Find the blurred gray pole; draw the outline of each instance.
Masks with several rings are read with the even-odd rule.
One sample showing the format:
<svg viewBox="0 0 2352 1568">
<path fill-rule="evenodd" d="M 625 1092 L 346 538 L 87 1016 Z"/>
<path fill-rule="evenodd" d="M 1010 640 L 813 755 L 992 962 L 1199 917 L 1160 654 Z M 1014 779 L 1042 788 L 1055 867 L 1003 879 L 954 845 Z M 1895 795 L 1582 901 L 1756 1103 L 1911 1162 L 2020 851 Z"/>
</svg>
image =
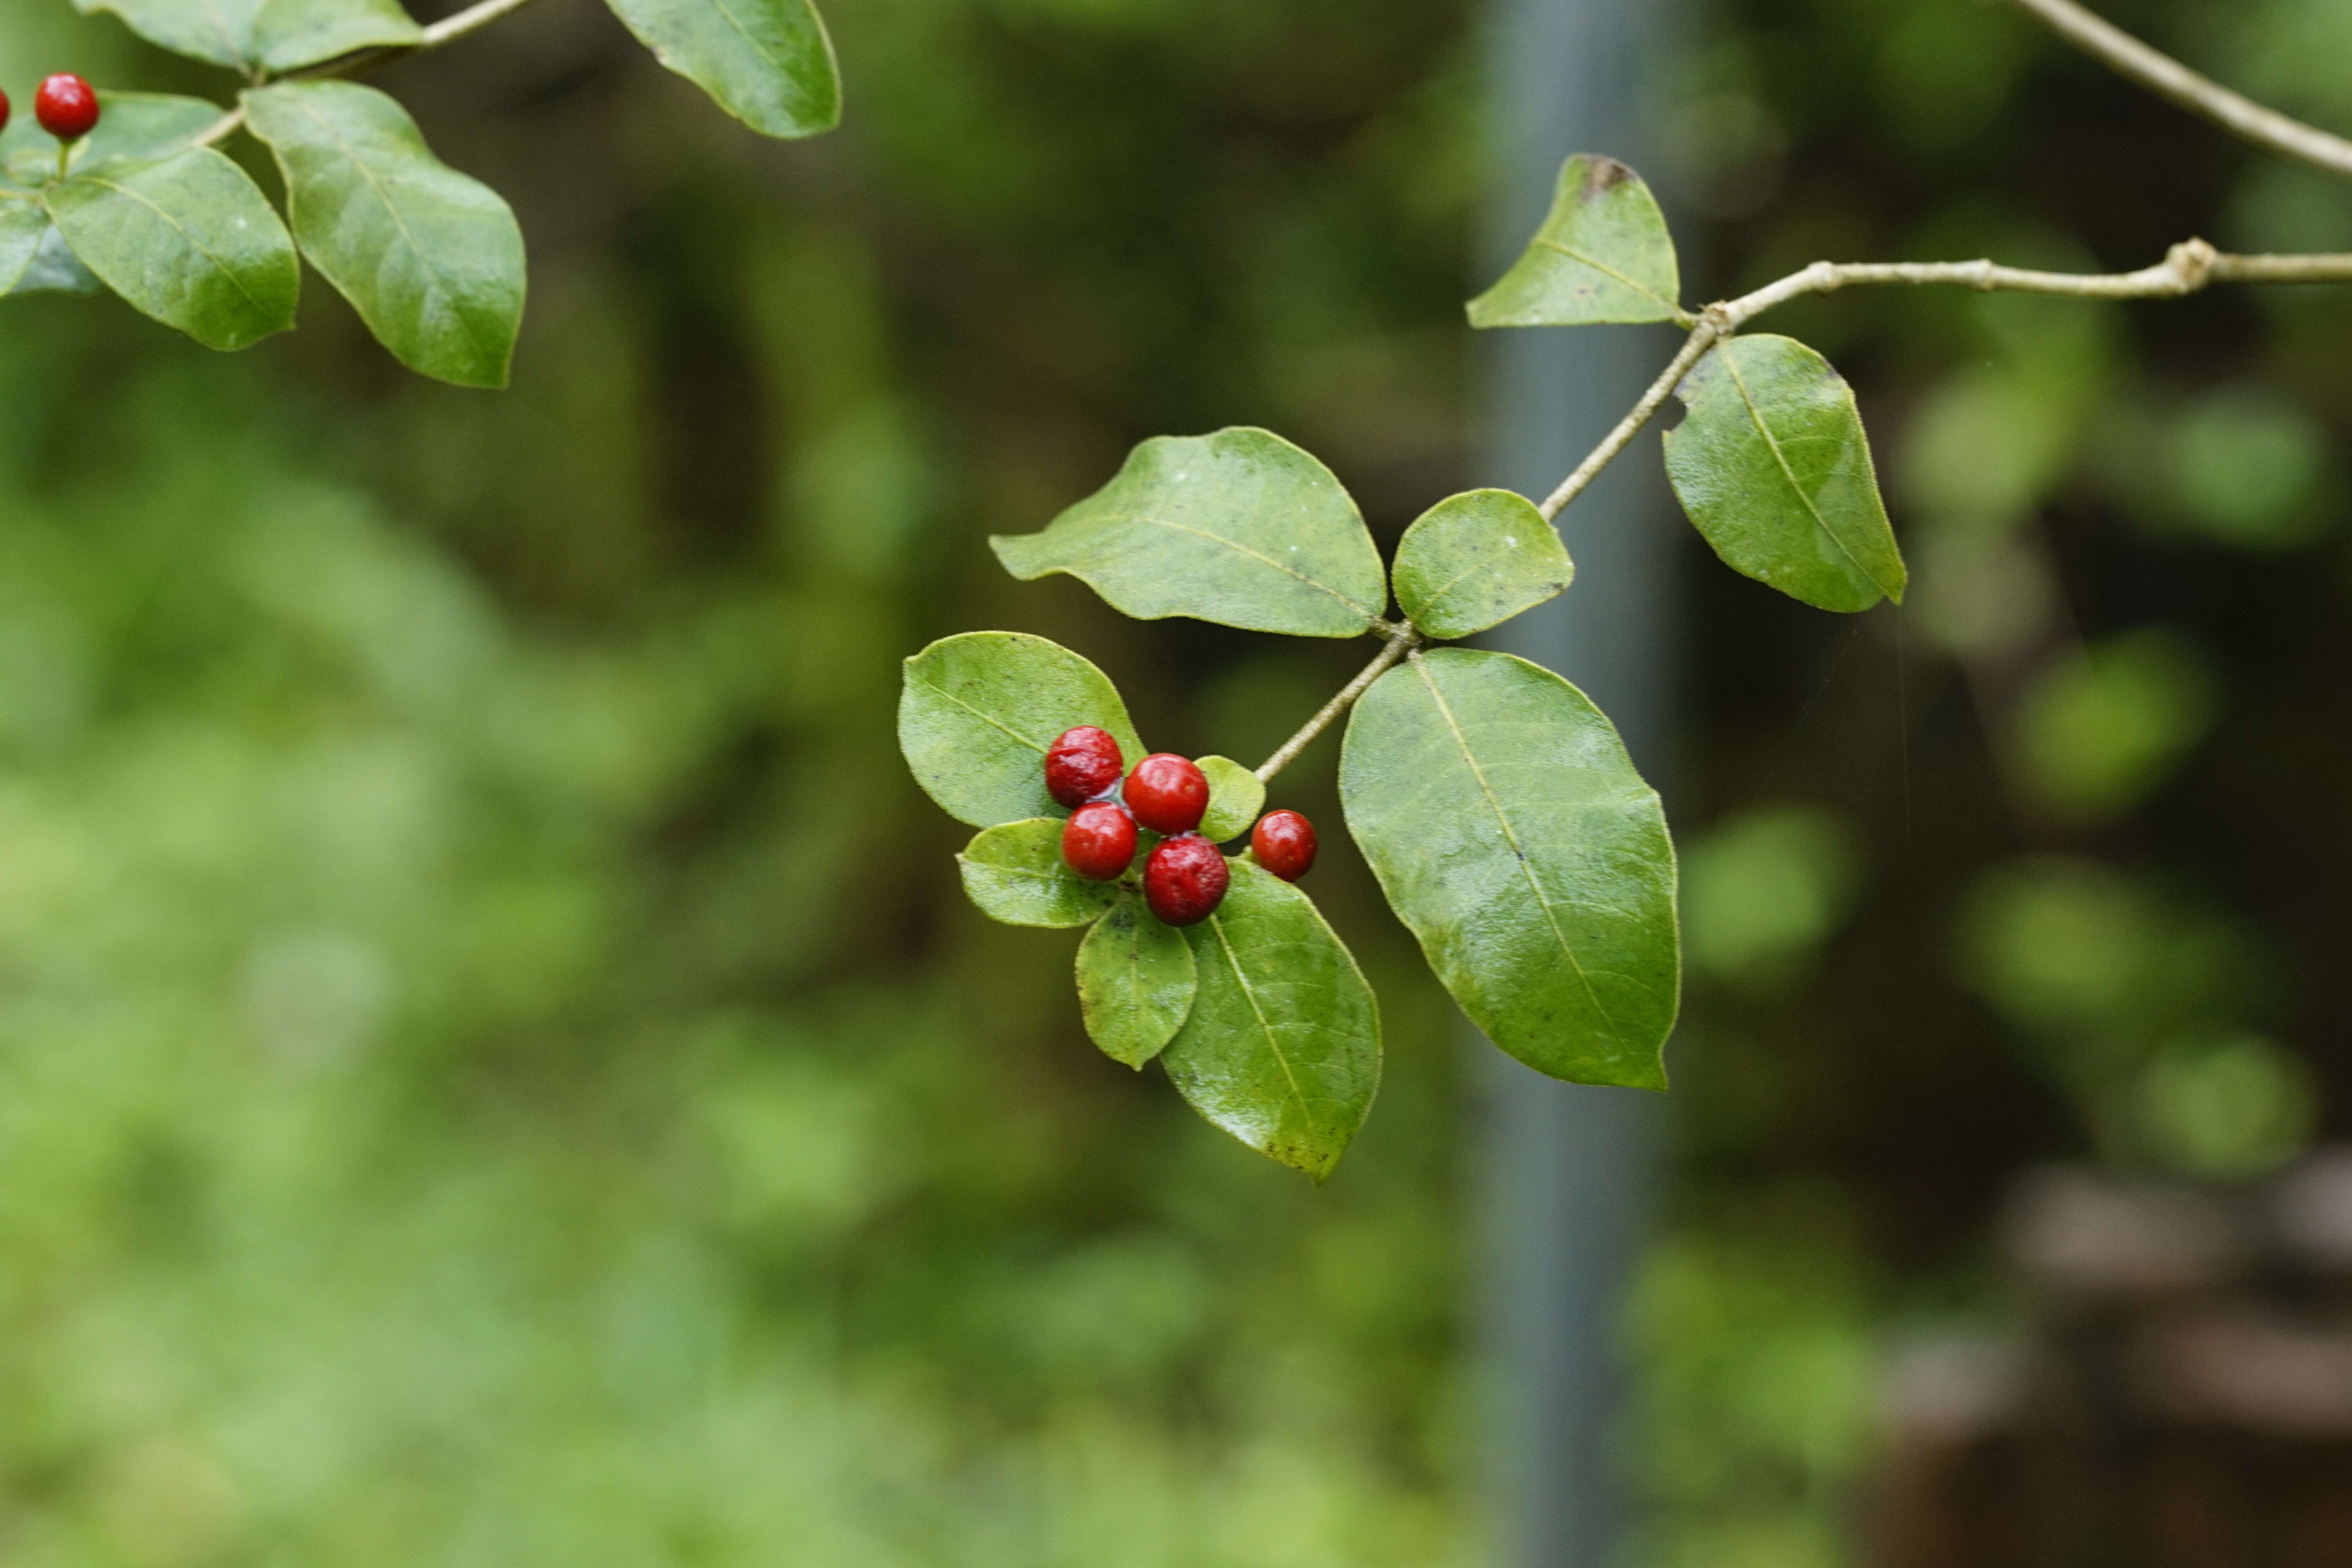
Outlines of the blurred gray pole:
<svg viewBox="0 0 2352 1568">
<path fill-rule="evenodd" d="M 1642 1092 L 1580 1088 L 1546 1079 L 1481 1044 L 1487 1374 L 1492 1391 L 1488 1463 L 1503 1568 L 1602 1568 L 1618 1557 L 1628 1522 L 1623 1486 L 1620 1307 L 1647 1224 L 1664 1127 L 1662 1100 Z M 1665 42 L 1666 0 L 1498 0 L 1492 21 L 1497 180 L 1483 280 L 1497 277 L 1541 222 L 1562 160 L 1575 151 L 1604 152 L 1642 166 L 1642 95 Z M 1656 784 L 1667 761 L 1676 533 L 1653 434 L 1635 445 L 1562 519 L 1578 578 L 1569 595 L 1498 633 L 1496 645 L 1562 671 L 1617 721 L 1644 774 Z M 1545 495 L 1628 408 L 1671 355 L 1677 336 L 1645 328 L 1497 331 L 1483 340 L 1493 480 L 1535 497 Z"/>
</svg>

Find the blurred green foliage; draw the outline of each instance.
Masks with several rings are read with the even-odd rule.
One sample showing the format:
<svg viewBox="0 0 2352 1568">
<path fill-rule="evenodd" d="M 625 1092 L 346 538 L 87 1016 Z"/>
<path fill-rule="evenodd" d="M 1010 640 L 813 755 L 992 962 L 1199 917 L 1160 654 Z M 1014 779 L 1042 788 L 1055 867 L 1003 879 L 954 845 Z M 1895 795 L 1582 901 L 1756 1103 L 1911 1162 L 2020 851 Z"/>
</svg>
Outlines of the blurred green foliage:
<svg viewBox="0 0 2352 1568">
<path fill-rule="evenodd" d="M 597 7 L 541 6 L 460 52 L 387 76 L 450 162 L 511 194 L 532 243 L 535 287 L 514 393 L 496 400 L 406 383 L 315 286 L 300 335 L 224 362 L 90 301 L 11 302 L 0 341 L 0 1543 L 23 1564 L 731 1563 L 1307 1566 L 1471 1561 L 1476 1415 L 1461 1373 L 1465 1221 L 1453 1016 L 1336 833 L 1315 889 L 1381 988 L 1391 1076 L 1360 1149 L 1319 1193 L 1251 1158 L 1084 1042 L 1054 941 L 995 930 L 961 903 L 948 825 L 906 783 L 888 733 L 897 658 L 946 630 L 1003 624 L 1081 647 L 1117 677 L 1155 745 L 1263 756 L 1349 672 L 1352 654 L 1110 615 L 1076 584 L 1007 581 L 983 538 L 1037 528 L 1148 436 L 1264 423 L 1330 458 L 1384 540 L 1476 471 L 1459 311 L 1483 153 L 1467 0 L 866 0 L 832 7 L 851 89 L 849 129 L 805 147 L 757 146 L 649 63 Z M 2323 289 L 2135 307 L 1857 291 L 1776 316 L 1855 381 L 1919 580 L 1912 609 L 1835 622 L 1710 566 L 1693 572 L 1692 763 L 1671 804 L 1689 843 L 1694 997 L 1675 1053 L 1678 1167 L 1668 1225 L 1631 1314 L 1648 1560 L 1811 1566 L 1845 1559 L 1848 1486 L 1869 1453 L 1873 1348 L 1890 1322 L 2001 1311 L 1985 1221 L 2024 1163 L 2083 1155 L 2223 1178 L 2260 1173 L 2343 1121 L 2342 830 L 2344 607 L 2345 294 Z M 2352 245 L 2352 192 L 2263 161 L 2102 76 L 2004 9 L 1953 0 L 1717 0 L 1657 89 L 1657 184 L 1711 298 L 1826 256 L 2138 266 L 2191 231 L 2248 247 Z M 2115 15 L 2224 76 L 2342 127 L 2352 105 L 2334 0 L 2146 1 Z M 133 86 L 203 85 L 47 0 L 0 28 L 0 80 L 70 65 Z M 1336 821 L 1328 742 L 1285 775 L 1276 801 Z"/>
</svg>

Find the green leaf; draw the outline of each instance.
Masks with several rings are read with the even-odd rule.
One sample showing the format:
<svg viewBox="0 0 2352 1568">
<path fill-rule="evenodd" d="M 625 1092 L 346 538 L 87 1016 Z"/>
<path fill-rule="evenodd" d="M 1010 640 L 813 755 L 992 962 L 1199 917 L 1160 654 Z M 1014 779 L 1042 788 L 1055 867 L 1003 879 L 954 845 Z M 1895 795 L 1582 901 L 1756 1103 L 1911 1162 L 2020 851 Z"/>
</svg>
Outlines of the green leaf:
<svg viewBox="0 0 2352 1568">
<path fill-rule="evenodd" d="M 1869 448 L 1852 389 L 1816 352 L 1785 336 L 1759 335 L 1732 338 L 1708 353 L 1677 388 L 1689 416 L 1665 437 L 1665 461 L 1675 489 L 1689 517 L 1727 564 L 1813 605 L 1835 611 L 1862 611 L 1885 597 L 1900 604 L 1908 578 L 1877 484 Z"/>
<path fill-rule="evenodd" d="M 726 111 L 761 133 L 778 138 L 805 137 L 832 129 L 841 120 L 842 92 L 835 57 L 824 24 L 810 0 L 608 0 L 613 11 L 666 67 L 701 86 Z"/>
<path fill-rule="evenodd" d="M 1532 502 L 1512 491 L 1484 489 L 1453 497 L 1428 511 L 1406 531 L 1396 555 L 1393 574 L 1397 600 L 1407 616 L 1428 637 L 1451 640 L 1488 629 L 1564 592 L 1573 578 L 1573 566 L 1557 533 Z"/>
<path fill-rule="evenodd" d="M 46 206 L 79 260 L 135 308 L 217 350 L 237 350 L 291 326 L 300 282 L 291 239 L 260 190 L 236 164 L 210 148 L 198 146 L 154 162 L 111 160 L 86 166 L 45 195 Z"/>
<path fill-rule="evenodd" d="M 142 37 L 175 52 L 231 68 L 285 72 L 368 48 L 412 45 L 422 39 L 422 30 L 395 0 L 75 0 L 81 12 L 111 11 Z"/>
<path fill-rule="evenodd" d="M 973 904 L 992 919 L 1011 925 L 1047 929 L 1073 929 L 1091 923 L 1109 908 L 1119 893 L 1115 883 L 1095 883 L 1077 877 L 1063 860 L 1060 847 L 1066 818 L 1038 818 L 998 826 L 982 831 L 958 858 L 964 887 Z"/>
<path fill-rule="evenodd" d="M 1211 801 L 1198 831 L 1213 842 L 1223 843 L 1249 831 L 1264 807 L 1267 789 L 1253 772 L 1236 762 L 1220 755 L 1200 758 L 1197 763 L 1212 787 Z"/>
<path fill-rule="evenodd" d="M 1198 990 L 1191 1015 L 1161 1058 L 1172 1083 L 1204 1117 L 1255 1149 L 1321 1180 L 1329 1174 L 1368 1114 L 1381 1075 L 1381 1031 L 1377 1001 L 1354 960 L 1305 894 L 1246 861 L 1233 861 L 1231 889 L 1216 913 L 1186 932 L 1198 965 Z"/>
<path fill-rule="evenodd" d="M 1198 965 L 1186 934 L 1152 917 L 1140 896 L 1124 893 L 1082 941 L 1076 958 L 1076 982 L 1085 1024 L 1090 1038 L 1110 1058 L 1138 1069 L 1160 1053 L 1179 1032 L 1194 1005 Z"/>
<path fill-rule="evenodd" d="M 1362 635 L 1386 608 L 1387 590 L 1379 553 L 1355 504 L 1327 467 L 1298 447 L 1264 430 L 1238 426 L 1200 438 L 1159 437 L 1139 445 L 1113 482 L 1034 535 L 994 537 L 991 542 L 1009 573 L 1025 581 L 1059 572 L 1079 577 L 1121 612 L 1139 619 L 1186 616 L 1246 629 L 1301 636 L 1345 637 Z"/>
<path fill-rule="evenodd" d="M 163 94 L 105 91 L 99 94 L 103 115 L 92 132 L 74 144 L 70 166 L 77 169 L 114 158 L 155 160 L 190 146 L 222 120 L 226 111 L 218 104 L 204 99 Z M 0 136 L 0 184 L 22 190 L 37 190 L 56 179 L 59 144 L 29 113 L 15 118 Z"/>
<path fill-rule="evenodd" d="M 1043 761 L 1047 747 L 1069 728 L 1091 724 L 1109 731 L 1130 759 L 1146 754 L 1115 687 L 1093 663 L 1045 639 L 1021 634 L 982 631 L 942 639 L 907 660 L 898 721 L 900 746 L 919 784 L 950 815 L 981 828 L 1051 816 L 1061 810 L 1045 791 Z"/>
<path fill-rule="evenodd" d="M 1467 307 L 1472 326 L 1478 328 L 1688 321 L 1679 305 L 1680 283 L 1674 244 L 1657 204 L 1644 183 L 1630 168 L 1602 155 L 1580 154 L 1569 158 L 1560 174 L 1554 206 L 1526 252 L 1500 281 Z"/>
<path fill-rule="evenodd" d="M 1664 1089 L 1663 1046 L 1677 1013 L 1679 987 L 1675 854 L 1659 799 L 1635 771 L 1613 727 L 1583 694 L 1554 674 L 1508 655 L 1451 647 L 1430 652 L 1384 676 L 1356 706 L 1346 734 L 1339 780 L 1349 824 L 1393 907 L 1419 940 L 1433 968 L 1471 1019 L 1507 1052 L 1549 1076 L 1588 1083 Z"/>
<path fill-rule="evenodd" d="M 100 287 L 99 280 L 75 258 L 44 208 L 27 202 L 0 202 L 0 297 L 47 291 L 90 292 Z"/>
<path fill-rule="evenodd" d="M 345 81 L 291 82 L 247 92 L 244 98 L 252 131 L 272 149 L 287 183 L 292 227 L 305 256 L 354 307 L 379 340 L 409 368 L 459 385 L 505 385 L 524 303 L 525 262 L 523 237 L 508 205 L 491 189 L 436 160 L 406 110 L 381 91 Z"/>
</svg>

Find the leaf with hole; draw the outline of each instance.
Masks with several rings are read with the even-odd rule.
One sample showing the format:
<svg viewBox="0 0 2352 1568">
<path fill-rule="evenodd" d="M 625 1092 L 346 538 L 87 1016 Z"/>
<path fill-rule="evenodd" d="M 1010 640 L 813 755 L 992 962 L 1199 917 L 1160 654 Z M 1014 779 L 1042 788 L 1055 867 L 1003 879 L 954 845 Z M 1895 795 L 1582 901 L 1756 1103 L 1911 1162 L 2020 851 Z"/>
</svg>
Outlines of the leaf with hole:
<svg viewBox="0 0 2352 1568">
<path fill-rule="evenodd" d="M 1816 352 L 1785 336 L 1759 335 L 1731 338 L 1704 356 L 1677 389 L 1689 415 L 1665 439 L 1665 467 L 1687 515 L 1727 564 L 1804 602 L 1832 611 L 1864 611 L 1884 598 L 1901 603 L 1908 577 L 1879 489 L 1866 437 L 1852 389 Z"/>
<path fill-rule="evenodd" d="M 1220 756 L 1199 758 L 1197 763 L 1210 784 L 1212 793 L 1209 805 L 1198 830 L 1212 842 L 1223 843 L 1247 833 L 1263 809 L 1267 789 L 1252 770 L 1231 759 Z"/>
<path fill-rule="evenodd" d="M 1232 428 L 1202 437 L 1158 437 L 1139 445 L 1111 483 L 1033 535 L 994 537 L 991 542 L 1009 573 L 1025 581 L 1061 572 L 1082 579 L 1121 612 L 1141 620 L 1183 616 L 1258 631 L 1336 638 L 1363 635 L 1387 607 L 1387 587 L 1380 555 L 1354 502 L 1327 468 L 1301 448 L 1263 429 Z"/>
<path fill-rule="evenodd" d="M 306 258 L 351 302 L 381 342 L 409 368 L 453 384 L 482 387 L 505 385 L 526 295 L 524 239 L 509 207 L 493 190 L 437 161 L 405 110 L 381 91 L 345 81 L 289 82 L 249 91 L 244 97 L 251 129 L 274 153 L 287 184 L 292 229 Z"/>
<path fill-rule="evenodd" d="M 985 828 L 958 858 L 965 889 L 974 905 L 992 919 L 1009 925 L 1047 929 L 1073 929 L 1089 924 L 1104 913 L 1118 897 L 1117 884 L 1090 882 L 1075 875 L 1060 853 L 1065 818 L 1036 818 Z"/>
<path fill-rule="evenodd" d="M 612 10 L 664 66 L 697 83 L 727 112 L 764 135 L 781 138 L 806 137 L 833 128 L 841 119 L 842 90 L 835 52 L 822 20 L 810 0 L 607 0 Z"/>
<path fill-rule="evenodd" d="M 1080 725 L 1095 725 L 1110 732 L 1129 758 L 1146 754 L 1117 689 L 1097 666 L 1041 637 L 982 631 L 942 639 L 906 661 L 898 721 L 899 744 L 919 783 L 940 806 L 958 819 L 981 827 L 1055 816 L 1060 809 L 1046 792 L 1043 763 L 1045 751 L 1064 731 Z"/>
<path fill-rule="evenodd" d="M 1508 1054 L 1549 1076 L 1585 1083 L 1664 1089 L 1663 1046 L 1677 1013 L 1679 984 L 1675 855 L 1659 798 L 1636 772 L 1614 728 L 1580 691 L 1548 670 L 1505 654 L 1446 647 L 1385 674 L 1355 707 L 1344 742 L 1339 781 L 1348 823 L 1394 910 L 1420 942 L 1432 967 L 1475 1024 Z"/>
<path fill-rule="evenodd" d="M 230 68 L 283 73 L 370 48 L 415 45 L 423 31 L 395 0 L 75 0 L 81 12 L 111 11 L 141 37 L 174 52 Z"/>
<path fill-rule="evenodd" d="M 1557 533 L 1531 501 L 1509 490 L 1484 489 L 1453 497 L 1425 513 L 1406 531 L 1396 554 L 1392 576 L 1398 602 L 1407 617 L 1428 637 L 1447 640 L 1465 637 L 1492 627 L 1564 592 L 1573 579 L 1573 565 Z"/>
<path fill-rule="evenodd" d="M 1181 1028 L 1193 1005 L 1197 984 L 1197 963 L 1186 934 L 1152 917 L 1141 898 L 1130 891 L 1122 894 L 1083 940 L 1076 957 L 1076 984 L 1088 1037 L 1111 1058 L 1138 1069 L 1159 1054 Z"/>
<path fill-rule="evenodd" d="M 1232 863 L 1232 884 L 1218 911 L 1186 931 L 1198 966 L 1198 989 L 1189 1018 L 1160 1058 L 1172 1083 L 1205 1118 L 1255 1149 L 1320 1180 L 1328 1176 L 1368 1115 L 1381 1075 L 1381 1030 L 1377 1001 L 1356 963 L 1305 894 L 1243 859 Z"/>
<path fill-rule="evenodd" d="M 1685 321 L 1675 247 L 1658 205 L 1646 185 L 1631 169 L 1603 155 L 1580 154 L 1569 158 L 1559 176 L 1554 205 L 1527 250 L 1503 279 L 1467 307 L 1472 326 L 1483 328 Z"/>
<path fill-rule="evenodd" d="M 115 158 L 87 166 L 45 194 L 45 205 L 78 259 L 135 308 L 217 350 L 236 350 L 292 326 L 299 289 L 299 268 L 290 238 L 261 191 L 237 165 L 210 148 L 194 147 L 152 163 Z"/>
</svg>

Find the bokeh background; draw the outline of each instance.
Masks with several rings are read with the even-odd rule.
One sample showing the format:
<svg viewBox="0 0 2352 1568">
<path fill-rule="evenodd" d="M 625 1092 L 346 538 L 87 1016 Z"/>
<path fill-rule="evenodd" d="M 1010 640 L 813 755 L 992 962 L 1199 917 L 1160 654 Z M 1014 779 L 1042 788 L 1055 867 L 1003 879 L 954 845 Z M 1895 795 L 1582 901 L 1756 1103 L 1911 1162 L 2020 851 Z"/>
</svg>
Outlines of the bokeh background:
<svg viewBox="0 0 2352 1568">
<path fill-rule="evenodd" d="M 456 393 L 402 374 L 314 278 L 299 334 L 222 360 L 102 301 L 12 300 L 0 314 L 0 1554 L 14 1565 L 719 1564 L 1307 1568 L 1484 1562 L 1460 1025 L 1336 831 L 1315 889 L 1382 994 L 1391 1067 L 1370 1128 L 1324 1190 L 1255 1159 L 1086 1043 L 1060 937 L 992 928 L 962 902 L 950 858 L 961 837 L 906 779 L 891 733 L 898 658 L 940 634 L 996 625 L 1055 637 L 1108 668 L 1157 747 L 1261 755 L 1352 670 L 1362 651 L 1116 617 L 1072 582 L 1010 582 L 983 539 L 1041 525 L 1147 436 L 1262 423 L 1330 460 L 1385 539 L 1479 473 L 1472 244 L 1488 192 L 1478 7 L 1468 0 L 830 0 L 852 104 L 845 131 L 806 145 L 759 143 L 647 60 L 599 5 L 559 0 L 386 80 L 450 161 L 509 195 L 531 243 L 532 304 L 512 392 Z M 1791 604 L 1689 552 L 1681 773 L 1692 999 L 1676 1046 L 1672 1193 L 1627 1317 L 1640 1562 L 1800 1568 L 1854 1562 L 1891 1355 L 1917 1336 L 2004 1331 L 2022 1311 L 1994 1238 L 2020 1173 L 2050 1161 L 2225 1183 L 2271 1173 L 2346 1122 L 2347 481 L 2352 295 L 2319 289 L 2129 307 L 1952 294 L 1847 294 L 1780 315 L 1855 380 L 1917 583 L 1908 606 L 1842 621 Z M 1974 0 L 1714 0 L 1654 85 L 1656 166 L 1697 299 L 1734 292 L 1824 255 L 2133 268 L 2192 232 L 2240 248 L 2352 248 L 2352 192 L 2242 150 Z M 2352 7 L 2341 0 L 2116 1 L 2107 14 L 2294 111 L 2352 126 Z M 57 0 L 21 0 L 0 25 L 0 84 L 72 66 L 110 85 L 226 90 Z M 1328 740 L 1284 779 L 1281 799 L 1338 826 Z"/>
</svg>

